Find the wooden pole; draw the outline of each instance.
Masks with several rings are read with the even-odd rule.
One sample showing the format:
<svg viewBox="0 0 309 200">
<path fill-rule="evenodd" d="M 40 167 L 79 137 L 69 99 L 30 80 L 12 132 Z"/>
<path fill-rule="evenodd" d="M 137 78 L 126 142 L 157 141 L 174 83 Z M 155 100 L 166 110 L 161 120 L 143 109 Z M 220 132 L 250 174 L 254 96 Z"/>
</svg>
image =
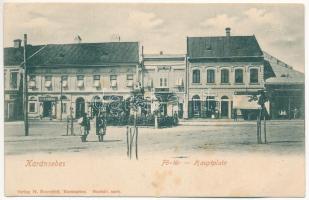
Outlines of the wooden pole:
<svg viewBox="0 0 309 200">
<path fill-rule="evenodd" d="M 62 122 L 62 115 L 63 111 L 62 98 L 63 89 L 62 84 L 63 84 L 63 80 L 62 77 L 63 79 L 62 75 L 61 78 L 60 85 L 61 83 L 60 90 L 60 119 Z"/>
<path fill-rule="evenodd" d="M 69 128 L 69 115 L 67 118 L 67 125 L 66 136 L 68 136 Z"/>
<path fill-rule="evenodd" d="M 257 117 L 257 142 L 259 145 L 259 114 Z"/>
<path fill-rule="evenodd" d="M 29 134 L 28 114 L 28 83 L 27 76 L 28 78 L 27 65 L 27 54 L 26 50 L 27 46 L 27 34 L 24 34 L 24 70 L 23 85 L 23 89 L 24 107 L 23 113 L 24 115 L 24 126 L 25 136 L 28 136 Z"/>
<path fill-rule="evenodd" d="M 266 130 L 267 132 L 266 127 L 266 116 L 264 112 L 264 140 L 266 145 L 267 141 L 267 135 Z"/>
<path fill-rule="evenodd" d="M 136 131 L 135 136 L 136 134 L 135 141 L 135 148 L 136 158 L 138 161 L 138 127 L 135 128 Z"/>
<path fill-rule="evenodd" d="M 127 155 L 129 158 L 129 127 L 127 126 L 126 136 L 127 140 Z"/>
</svg>

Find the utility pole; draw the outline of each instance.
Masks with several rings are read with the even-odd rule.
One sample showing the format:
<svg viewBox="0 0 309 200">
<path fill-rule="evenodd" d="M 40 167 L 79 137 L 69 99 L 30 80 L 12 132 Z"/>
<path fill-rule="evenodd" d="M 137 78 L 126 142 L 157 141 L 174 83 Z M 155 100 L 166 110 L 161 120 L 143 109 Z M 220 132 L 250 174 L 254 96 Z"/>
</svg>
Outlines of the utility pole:
<svg viewBox="0 0 309 200">
<path fill-rule="evenodd" d="M 27 58 L 27 54 L 26 50 L 27 46 L 27 34 L 24 34 L 24 69 L 23 86 L 23 95 L 24 111 L 23 109 L 24 115 L 24 120 L 25 136 L 28 136 L 29 134 L 28 114 L 28 83 L 27 76 L 28 78 L 27 66 L 27 62 L 26 64 Z"/>
<path fill-rule="evenodd" d="M 62 103 L 63 87 L 63 76 L 61 76 L 61 80 L 60 83 L 61 83 L 60 88 L 61 92 L 60 90 L 60 120 L 62 121 L 63 106 Z"/>
</svg>

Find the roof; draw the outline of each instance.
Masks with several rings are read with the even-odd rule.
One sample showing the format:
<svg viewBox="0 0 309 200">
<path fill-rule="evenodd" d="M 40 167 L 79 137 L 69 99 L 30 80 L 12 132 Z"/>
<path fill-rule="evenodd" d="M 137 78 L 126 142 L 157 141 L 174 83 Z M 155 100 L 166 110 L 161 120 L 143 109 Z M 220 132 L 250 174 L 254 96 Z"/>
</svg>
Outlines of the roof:
<svg viewBox="0 0 309 200">
<path fill-rule="evenodd" d="M 266 84 L 270 85 L 279 84 L 277 85 L 296 84 L 304 84 L 305 77 L 303 73 L 300 72 L 295 70 L 290 66 L 283 62 L 266 53 L 264 53 L 265 61 L 267 63 L 270 65 L 274 75 L 271 77 L 266 79 Z"/>
<path fill-rule="evenodd" d="M 146 61 L 185 61 L 185 55 L 183 54 L 144 54 L 143 56 L 143 60 Z"/>
<path fill-rule="evenodd" d="M 103 65 L 115 63 L 139 63 L 139 51 L 138 42 L 111 42 L 109 43 L 89 43 L 67 44 L 48 44 L 45 48 L 40 51 L 34 56 L 28 60 L 28 65 L 35 66 L 75 66 L 82 65 L 80 66 L 99 65 Z M 15 48 L 4 48 L 4 62 L 5 66 L 19 64 L 23 61 L 23 48 Z M 43 47 L 42 45 L 38 46 L 30 46 L 27 48 L 28 52 L 28 57 Z"/>
<path fill-rule="evenodd" d="M 23 53 L 24 51 L 23 47 L 19 48 L 9 47 L 11 48 L 4 48 L 4 66 L 16 66 L 20 65 L 23 61 L 24 59 L 24 57 Z M 32 55 L 33 54 L 37 51 L 43 47 L 43 45 L 31 46 L 30 44 L 28 48 L 27 47 L 28 53 L 28 55 Z"/>
<path fill-rule="evenodd" d="M 209 37 L 188 37 L 188 48 L 187 52 L 190 58 L 190 59 L 199 58 L 218 58 L 241 57 L 260 57 L 264 55 L 254 35 L 252 36 L 231 36 Z"/>
</svg>

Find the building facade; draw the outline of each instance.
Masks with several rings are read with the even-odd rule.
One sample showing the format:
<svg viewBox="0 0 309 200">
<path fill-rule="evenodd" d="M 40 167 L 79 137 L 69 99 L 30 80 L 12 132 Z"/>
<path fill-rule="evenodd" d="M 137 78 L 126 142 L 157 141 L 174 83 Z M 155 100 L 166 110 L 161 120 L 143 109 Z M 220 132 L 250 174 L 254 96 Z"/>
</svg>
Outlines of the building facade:
<svg viewBox="0 0 309 200">
<path fill-rule="evenodd" d="M 226 28 L 226 36 L 218 37 L 187 37 L 187 43 L 188 65 L 188 86 L 189 96 L 188 94 L 189 117 L 214 118 L 231 118 L 235 115 L 241 115 L 245 118 L 250 118 L 256 108 L 256 103 L 250 103 L 248 100 L 250 95 L 258 94 L 258 91 L 264 89 L 264 74 L 263 53 L 260 48 L 255 36 L 230 36 L 230 28 Z"/>
<path fill-rule="evenodd" d="M 185 86 L 186 80 L 186 59 L 185 55 L 173 55 L 171 54 L 165 55 L 161 52 L 160 54 L 154 55 L 142 55 L 142 81 L 145 93 L 145 98 L 151 99 L 153 103 L 150 106 L 152 111 L 156 109 L 156 103 L 159 103 L 161 115 L 165 115 L 172 116 L 176 113 L 180 118 L 187 117 L 187 102 L 185 101 L 186 97 L 186 90 Z"/>
<path fill-rule="evenodd" d="M 83 113 L 87 113 L 95 114 L 93 103 L 100 101 L 107 101 L 111 98 L 123 99 L 129 96 L 131 92 L 139 80 L 139 50 L 137 42 L 116 42 L 112 43 L 92 43 L 74 44 L 48 45 L 41 47 L 41 51 L 27 61 L 28 73 L 28 108 L 29 118 L 52 119 L 63 119 L 71 114 L 76 118 L 80 118 Z M 33 48 L 30 45 L 27 50 Z"/>
<path fill-rule="evenodd" d="M 28 108 L 29 118 L 46 119 L 63 119 L 70 115 L 78 119 L 85 111 L 95 116 L 94 102 L 108 101 L 117 99 L 122 100 L 132 95 L 133 90 L 141 87 L 145 98 L 149 100 L 148 111 L 152 113 L 157 109 L 161 115 L 174 116 L 176 113 L 179 118 L 236 118 L 253 119 L 257 116 L 258 103 L 250 100 L 252 96 L 259 95 L 260 91 L 266 90 L 270 98 L 266 106 L 271 119 L 304 117 L 304 75 L 294 70 L 285 63 L 262 51 L 254 35 L 250 36 L 231 36 L 231 29 L 226 27 L 226 35 L 215 37 L 187 37 L 187 51 L 185 55 L 169 54 L 145 54 L 139 55 L 139 42 L 83 43 L 27 46 L 28 86 Z M 22 78 L 23 48 L 20 40 L 14 40 L 14 47 L 4 48 L 4 60 L 5 120 L 15 120 L 22 119 L 22 102 L 23 92 Z"/>
</svg>

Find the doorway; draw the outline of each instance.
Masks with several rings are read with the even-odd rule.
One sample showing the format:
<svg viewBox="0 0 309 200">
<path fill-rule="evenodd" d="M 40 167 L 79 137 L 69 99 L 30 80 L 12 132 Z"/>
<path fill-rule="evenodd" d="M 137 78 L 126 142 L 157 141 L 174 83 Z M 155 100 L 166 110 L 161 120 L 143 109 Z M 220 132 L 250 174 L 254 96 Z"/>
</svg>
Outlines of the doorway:
<svg viewBox="0 0 309 200">
<path fill-rule="evenodd" d="M 227 96 L 223 96 L 221 99 L 221 117 L 226 118 L 228 117 L 229 111 L 229 103 L 228 98 Z"/>
<path fill-rule="evenodd" d="M 201 109 L 201 104 L 200 97 L 198 95 L 194 95 L 196 96 L 193 96 L 192 100 L 193 104 L 193 113 L 194 117 L 200 117 Z"/>
<path fill-rule="evenodd" d="M 43 117 L 51 117 L 52 113 L 52 102 L 50 101 L 46 101 L 44 102 L 43 103 Z"/>
<path fill-rule="evenodd" d="M 85 114 L 85 100 L 81 97 L 79 98 L 77 98 L 76 101 L 76 119 L 81 118 L 83 114 L 84 112 Z"/>
</svg>

